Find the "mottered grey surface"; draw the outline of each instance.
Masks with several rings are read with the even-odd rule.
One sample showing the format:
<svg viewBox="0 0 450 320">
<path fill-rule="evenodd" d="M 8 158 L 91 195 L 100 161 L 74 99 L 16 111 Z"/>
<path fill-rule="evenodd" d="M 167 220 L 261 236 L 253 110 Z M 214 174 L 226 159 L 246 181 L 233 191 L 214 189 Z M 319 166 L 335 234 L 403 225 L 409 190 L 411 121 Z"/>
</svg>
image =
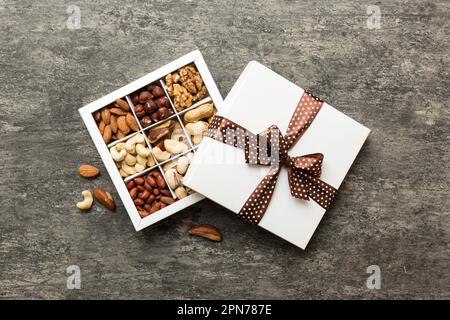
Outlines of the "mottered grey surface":
<svg viewBox="0 0 450 320">
<path fill-rule="evenodd" d="M 109 1 L 18 1 L 0 0 L 1 173 L 0 178 L 0 298 L 126 298 L 308 298 L 450 298 L 449 249 L 450 165 L 449 42 L 450 1 L 444 1 L 319 1 Z M 81 107 L 196 48 L 200 49 L 223 96 L 227 94 L 249 60 L 257 60 L 301 86 L 307 88 L 343 112 L 373 130 L 344 182 L 335 203 L 326 215 L 305 252 L 259 228 L 245 224 L 230 212 L 207 199 L 141 232 L 135 232 L 77 110 Z M 81 198 L 81 190 L 99 186 L 112 191 L 119 208 L 113 214 L 96 204 L 89 213 L 82 213 L 74 206 Z M 216 243 L 187 235 L 185 230 L 197 223 L 212 223 L 223 231 L 224 242 Z M 87 181 L 77 175 L 77 167 L 83 163 L 93 163 L 102 169 L 101 177 Z M 67 289 L 67 267 L 78 265 L 81 271 L 81 290 Z M 367 267 L 378 264 L 381 271 L 381 290 L 367 288 Z M 378 5 L 381 14 L 380 29 L 373 29 L 375 20 L 368 19 L 367 5 Z M 81 18 L 78 30 L 74 13 L 66 13 L 70 5 L 79 6 Z M 261 94 L 278 94 L 275 89 Z"/>
</svg>

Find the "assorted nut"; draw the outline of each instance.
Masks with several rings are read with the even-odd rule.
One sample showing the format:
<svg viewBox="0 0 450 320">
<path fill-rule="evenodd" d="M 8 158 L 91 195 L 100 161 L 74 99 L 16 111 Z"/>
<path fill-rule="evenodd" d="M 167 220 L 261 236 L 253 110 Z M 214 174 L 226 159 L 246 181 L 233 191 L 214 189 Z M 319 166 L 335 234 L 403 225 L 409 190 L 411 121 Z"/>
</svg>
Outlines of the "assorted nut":
<svg viewBox="0 0 450 320">
<path fill-rule="evenodd" d="M 191 189 L 183 185 L 183 179 L 194 156 L 192 148 L 200 143 L 216 111 L 212 102 L 203 103 L 189 110 L 185 110 L 208 95 L 206 87 L 194 64 L 190 64 L 167 75 L 160 81 L 152 83 L 109 105 L 93 113 L 93 117 L 106 144 L 116 141 L 109 149 L 112 158 L 125 182 L 130 195 L 141 217 L 143 218 L 193 193 Z M 93 198 L 113 211 L 116 205 L 110 194 L 102 189 L 94 189 Z M 97 176 L 100 172 L 95 166 L 83 165 L 79 169 L 80 175 L 87 178 Z M 83 208 L 92 206 L 92 194 L 90 204 L 88 191 L 83 191 L 85 199 L 77 204 L 77 207 Z"/>
<path fill-rule="evenodd" d="M 162 166 L 163 168 L 167 183 L 174 192 L 177 198 L 181 199 L 193 193 L 192 190 L 184 186 L 182 181 L 185 174 L 195 154 L 191 151 L 173 160 L 166 163 Z"/>
<path fill-rule="evenodd" d="M 175 202 L 176 201 L 167 187 L 166 181 L 158 169 L 154 169 L 144 175 L 128 181 L 126 185 L 130 195 L 141 217 L 141 219 Z"/>
<path fill-rule="evenodd" d="M 97 176 L 100 174 L 100 170 L 96 167 L 92 165 L 88 164 L 83 164 L 85 165 L 81 165 L 78 169 L 79 173 L 82 177 L 88 178 L 92 178 Z"/>
<path fill-rule="evenodd" d="M 157 161 L 162 162 L 168 160 L 172 156 L 178 155 L 178 154 L 186 152 L 191 148 L 189 142 L 184 133 L 184 131 L 181 125 L 178 121 L 172 120 L 168 120 L 148 130 L 148 138 L 149 142 L 153 145 L 152 151 Z"/>
<path fill-rule="evenodd" d="M 207 94 L 207 90 L 203 80 L 193 64 L 190 64 L 165 77 L 165 83 L 167 91 L 173 100 L 173 104 L 178 112 L 189 107 L 195 102 L 204 98 Z"/>
<path fill-rule="evenodd" d="M 186 132 L 190 135 L 192 144 L 197 146 L 202 140 L 206 130 L 208 129 L 209 125 L 217 111 L 216 110 L 213 103 L 205 103 L 195 108 L 184 113 L 183 118 L 185 125 Z"/>
<path fill-rule="evenodd" d="M 108 144 L 113 141 L 123 138 L 131 132 L 135 132 L 139 130 L 139 127 L 132 112 L 127 102 L 123 99 L 118 99 L 113 103 L 93 113 L 93 117 L 97 123 L 99 130 L 102 135 L 104 142 Z"/>
<path fill-rule="evenodd" d="M 131 100 L 134 105 L 134 109 L 135 113 L 138 118 L 141 125 L 144 128 L 161 120 L 165 119 L 174 114 L 174 112 L 170 104 L 169 100 L 161 86 L 154 84 L 150 84 L 140 90 L 131 94 Z"/>
<path fill-rule="evenodd" d="M 112 211 L 116 210 L 115 209 L 115 203 L 113 198 L 109 192 L 104 190 L 105 189 L 97 188 L 93 190 L 93 197 L 101 204 L 108 209 Z"/>
<path fill-rule="evenodd" d="M 76 205 L 80 210 L 88 210 L 92 207 L 93 201 L 93 197 L 90 191 L 87 190 L 81 191 L 84 198 L 83 201 L 78 202 Z"/>
<path fill-rule="evenodd" d="M 122 177 L 126 177 L 143 171 L 147 168 L 156 165 L 151 150 L 147 146 L 143 134 L 139 133 L 129 138 L 125 141 L 119 142 L 110 148 L 110 153 Z"/>
<path fill-rule="evenodd" d="M 219 229 L 213 225 L 209 224 L 200 224 L 195 226 L 194 226 L 189 229 L 188 232 L 191 235 L 196 235 L 214 241 L 218 241 L 218 242 L 222 241 L 222 237 L 221 233 Z"/>
</svg>

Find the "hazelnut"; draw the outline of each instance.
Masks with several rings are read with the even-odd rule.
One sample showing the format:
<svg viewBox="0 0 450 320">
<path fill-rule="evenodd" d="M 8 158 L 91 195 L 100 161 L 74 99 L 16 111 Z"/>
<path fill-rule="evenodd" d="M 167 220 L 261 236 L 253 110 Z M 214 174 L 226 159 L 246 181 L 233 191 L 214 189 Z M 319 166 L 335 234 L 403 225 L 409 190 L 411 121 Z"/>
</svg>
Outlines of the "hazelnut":
<svg viewBox="0 0 450 320">
<path fill-rule="evenodd" d="M 170 116 L 171 114 L 168 108 L 163 107 L 159 109 L 158 110 L 157 114 L 158 112 L 159 119 L 164 119 Z"/>
<path fill-rule="evenodd" d="M 146 127 L 150 125 L 151 125 L 152 121 L 150 117 L 148 116 L 144 116 L 144 117 L 140 119 L 140 123 L 142 127 Z"/>
<path fill-rule="evenodd" d="M 150 114 L 154 112 L 159 108 L 153 100 L 148 100 L 144 105 L 144 109 L 147 114 Z"/>
<path fill-rule="evenodd" d="M 140 103 L 144 103 L 153 98 L 152 94 L 148 91 L 142 91 L 139 96 L 139 101 Z"/>
<path fill-rule="evenodd" d="M 140 104 L 139 104 L 135 106 L 135 112 L 138 117 L 141 117 L 145 115 L 145 111 L 142 105 Z"/>
<path fill-rule="evenodd" d="M 155 100 L 155 102 L 158 106 L 159 107 L 166 107 L 166 108 L 170 107 L 170 104 L 168 98 L 164 96 L 162 96 Z"/>
<path fill-rule="evenodd" d="M 160 97 L 164 96 L 164 92 L 162 88 L 158 86 L 154 86 L 153 90 L 151 91 L 154 97 Z"/>
<path fill-rule="evenodd" d="M 152 116 L 150 116 L 152 121 L 156 123 L 157 122 L 160 120 L 158 113 L 159 112 L 154 112 L 154 113 L 150 115 Z"/>
</svg>

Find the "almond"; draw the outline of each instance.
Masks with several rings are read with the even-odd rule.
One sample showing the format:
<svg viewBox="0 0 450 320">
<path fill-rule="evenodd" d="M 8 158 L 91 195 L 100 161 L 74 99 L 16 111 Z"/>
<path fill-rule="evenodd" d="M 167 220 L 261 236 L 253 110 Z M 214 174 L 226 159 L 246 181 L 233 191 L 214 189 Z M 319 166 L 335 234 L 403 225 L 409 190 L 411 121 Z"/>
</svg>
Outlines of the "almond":
<svg viewBox="0 0 450 320">
<path fill-rule="evenodd" d="M 116 135 L 117 139 L 121 139 L 121 138 L 125 137 L 125 134 L 121 131 L 119 129 Z"/>
<path fill-rule="evenodd" d="M 97 188 L 93 190 L 93 195 L 96 200 L 108 209 L 112 211 L 116 210 L 115 209 L 115 203 L 113 198 L 110 193 L 101 188 Z"/>
<path fill-rule="evenodd" d="M 100 171 L 98 168 L 92 165 L 86 164 L 84 164 L 79 167 L 79 173 L 82 177 L 89 178 L 95 177 L 99 175 Z"/>
<path fill-rule="evenodd" d="M 110 114 L 111 116 L 109 108 L 106 107 L 101 110 L 101 117 L 103 121 L 106 125 L 108 125 L 110 121 Z"/>
<path fill-rule="evenodd" d="M 119 116 L 117 120 L 117 124 L 120 131 L 122 131 L 126 136 L 130 131 L 130 129 L 127 123 L 126 118 L 125 116 Z"/>
<path fill-rule="evenodd" d="M 94 118 L 96 122 L 99 122 L 101 119 L 101 114 L 99 110 L 98 110 L 94 112 L 93 115 Z"/>
<path fill-rule="evenodd" d="M 106 125 L 102 136 L 103 136 L 103 139 L 106 144 L 107 144 L 111 141 L 112 135 L 111 127 L 108 125 Z"/>
<path fill-rule="evenodd" d="M 115 105 L 117 106 L 124 111 L 130 111 L 130 108 L 127 102 L 121 99 L 117 99 L 116 101 L 115 99 Z"/>
<path fill-rule="evenodd" d="M 116 116 L 112 115 L 111 114 L 110 120 L 110 124 L 111 130 L 113 133 L 117 133 L 118 129 L 117 123 L 117 119 Z"/>
<path fill-rule="evenodd" d="M 110 113 L 118 116 L 123 116 L 127 114 L 128 113 L 119 108 L 110 108 Z"/>
<path fill-rule="evenodd" d="M 201 225 L 194 226 L 189 229 L 188 232 L 191 235 L 195 235 L 203 237 L 214 241 L 218 241 L 218 242 L 222 240 L 222 236 L 220 230 L 216 227 L 212 225 L 208 224 L 199 224 Z"/>
<path fill-rule="evenodd" d="M 106 125 L 105 124 L 101 119 L 98 126 L 98 127 L 101 134 L 103 135 L 104 131 Z"/>
<path fill-rule="evenodd" d="M 138 125 L 133 115 L 129 113 L 126 116 L 126 121 L 128 126 L 134 131 L 138 131 L 139 129 Z"/>
</svg>

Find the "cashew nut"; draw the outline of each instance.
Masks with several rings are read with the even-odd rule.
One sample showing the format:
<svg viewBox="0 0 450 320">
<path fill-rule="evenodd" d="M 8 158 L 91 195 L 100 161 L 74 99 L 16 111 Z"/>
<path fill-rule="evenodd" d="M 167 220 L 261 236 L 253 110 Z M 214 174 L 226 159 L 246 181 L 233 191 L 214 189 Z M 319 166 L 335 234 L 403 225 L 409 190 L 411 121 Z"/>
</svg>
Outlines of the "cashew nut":
<svg viewBox="0 0 450 320">
<path fill-rule="evenodd" d="M 170 158 L 170 153 L 166 151 L 162 151 L 159 147 L 154 147 L 152 151 L 155 158 L 159 161 L 164 161 Z"/>
<path fill-rule="evenodd" d="M 128 139 L 125 144 L 125 148 L 128 152 L 133 153 L 135 153 L 135 146 L 136 144 L 144 142 L 144 137 L 142 134 L 138 134 Z"/>
<path fill-rule="evenodd" d="M 120 153 L 117 149 L 117 146 L 114 146 L 110 148 L 110 152 L 112 157 L 116 162 L 120 162 L 120 161 L 124 160 L 127 154 L 125 150 L 123 149 L 120 150 Z"/>
<path fill-rule="evenodd" d="M 90 191 L 87 190 L 81 191 L 84 198 L 83 201 L 81 201 L 76 204 L 77 208 L 81 209 L 82 210 L 87 210 L 91 208 L 93 203 L 93 197 Z"/>
<path fill-rule="evenodd" d="M 124 160 L 126 164 L 130 166 L 134 166 L 135 165 L 137 161 L 136 157 L 130 154 L 127 154 Z"/>
<path fill-rule="evenodd" d="M 148 159 L 147 157 L 147 167 L 151 167 L 155 165 L 156 164 L 154 159 L 152 155 L 149 155 Z"/>
<path fill-rule="evenodd" d="M 117 150 L 118 151 L 120 152 L 125 146 L 125 142 L 120 142 L 115 145 L 115 146 Z"/>
<path fill-rule="evenodd" d="M 145 170 L 146 167 L 145 166 L 138 163 L 137 162 L 134 166 L 135 171 L 138 172 L 143 172 L 141 171 Z"/>
<path fill-rule="evenodd" d="M 119 168 L 119 171 L 121 175 L 121 177 L 127 177 L 129 174 L 126 172 L 121 168 L 120 170 Z"/>
<path fill-rule="evenodd" d="M 170 139 L 166 139 L 164 142 L 164 146 L 166 150 L 172 154 L 178 154 L 184 152 L 188 150 L 188 146 L 185 144 L 181 142 L 174 140 Z"/>
<path fill-rule="evenodd" d="M 136 157 L 137 163 L 141 164 L 142 165 L 146 165 L 147 161 L 148 161 L 147 158 L 143 157 L 138 154 Z"/>
<path fill-rule="evenodd" d="M 151 150 L 147 148 L 143 145 L 141 144 L 137 144 L 136 146 L 136 150 L 137 154 L 145 158 L 149 156 L 151 152 Z"/>
<path fill-rule="evenodd" d="M 178 160 L 177 162 L 176 169 L 179 174 L 184 175 L 186 172 L 189 166 L 189 161 L 187 157 L 185 156 L 181 156 Z"/>
<path fill-rule="evenodd" d="M 122 165 L 121 169 L 126 173 L 129 175 L 132 175 L 136 173 L 136 172 L 135 168 L 130 166 L 124 162 L 122 162 Z"/>
</svg>

